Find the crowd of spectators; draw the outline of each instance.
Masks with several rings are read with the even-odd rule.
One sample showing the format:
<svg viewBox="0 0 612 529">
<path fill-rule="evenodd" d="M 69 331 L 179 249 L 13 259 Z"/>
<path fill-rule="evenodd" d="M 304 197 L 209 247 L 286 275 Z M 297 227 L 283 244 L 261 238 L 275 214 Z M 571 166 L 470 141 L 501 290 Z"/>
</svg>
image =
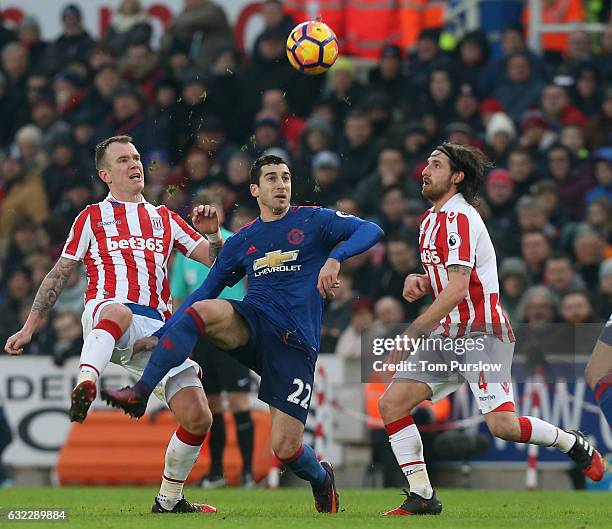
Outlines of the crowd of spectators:
<svg viewBox="0 0 612 529">
<path fill-rule="evenodd" d="M 163 203 L 185 216 L 196 193 L 206 188 L 222 194 L 227 222 L 252 219 L 258 212 L 249 192 L 248 168 L 254 158 L 269 150 L 286 158 L 292 170 L 294 203 L 330 206 L 377 221 L 386 232 L 384 243 L 342 265 L 342 287 L 324 312 L 322 352 L 351 356 L 359 353 L 359 332 L 373 322 L 392 323 L 412 320 L 428 300 L 411 304 L 401 298 L 404 276 L 420 270 L 417 242 L 419 219 L 427 207 L 420 195 L 421 172 L 430 150 L 444 139 L 480 147 L 496 163 L 484 182 L 479 209 L 488 226 L 497 253 L 503 304 L 513 323 L 538 321 L 595 322 L 609 318 L 612 308 L 612 192 L 612 23 L 600 35 L 572 31 L 566 56 L 554 62 L 529 50 L 521 27 L 507 27 L 501 35 L 501 55 L 492 56 L 487 35 L 479 31 L 466 33 L 452 52 L 441 50 L 438 30 L 423 30 L 414 51 L 386 45 L 377 64 L 368 70 L 342 55 L 326 76 L 305 76 L 292 69 L 285 57 L 285 40 L 294 23 L 277 0 L 263 0 L 262 11 L 265 26 L 249 55 L 235 50 L 232 29 L 221 5 L 205 0 L 187 0 L 158 42 L 153 42 L 153 27 L 138 0 L 122 0 L 105 35 L 96 40 L 83 28 L 80 7 L 70 4 L 61 11 L 62 33 L 53 41 L 42 41 L 38 20 L 28 15 L 16 30 L 0 27 L 0 254 L 0 340 L 2 344 L 25 320 L 38 286 L 59 255 L 73 219 L 84 206 L 107 195 L 92 163 L 95 143 L 116 134 L 130 134 L 144 159 L 146 174 L 145 198 L 155 204 Z M 58 363 L 81 351 L 80 313 L 86 280 L 80 269 L 67 285 L 46 327 L 36 336 L 26 353 L 53 355 Z"/>
</svg>

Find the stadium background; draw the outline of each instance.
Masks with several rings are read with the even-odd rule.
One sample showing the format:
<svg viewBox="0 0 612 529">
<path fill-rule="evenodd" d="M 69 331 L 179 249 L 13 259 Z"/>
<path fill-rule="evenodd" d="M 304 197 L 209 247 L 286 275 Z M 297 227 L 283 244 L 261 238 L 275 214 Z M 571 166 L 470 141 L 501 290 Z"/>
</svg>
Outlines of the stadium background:
<svg viewBox="0 0 612 529">
<path fill-rule="evenodd" d="M 574 324 L 605 321 L 612 310 L 612 205 L 612 26 L 609 22 L 609 2 L 552 1 L 543 6 L 543 21 L 564 24 L 584 22 L 588 31 L 569 25 L 564 33 L 534 38 L 527 2 L 303 1 L 270 2 L 174 0 L 162 2 L 102 1 L 75 2 L 22 0 L 2 3 L 0 99 L 0 343 L 21 327 L 40 281 L 57 258 L 74 217 L 85 205 L 106 195 L 93 167 L 93 147 L 99 139 L 118 133 L 131 134 L 146 163 L 146 198 L 153 203 L 163 203 L 185 215 L 196 192 L 212 188 L 222 197 L 228 225 L 237 227 L 256 214 L 247 183 L 248 162 L 269 149 L 282 150 L 294 172 L 294 201 L 334 207 L 376 220 L 386 231 L 386 240 L 366 256 L 354 258 L 343 266 L 343 289 L 325 313 L 319 391 L 308 426 L 320 448 L 345 471 L 343 481 L 380 486 L 380 478 L 367 480 L 371 447 L 377 442 L 377 419 L 371 411 L 377 388 L 359 384 L 360 331 L 370 324 L 408 321 L 423 307 L 401 301 L 401 287 L 405 275 L 419 268 L 414 236 L 425 205 L 420 201 L 420 172 L 429 150 L 443 139 L 480 146 L 495 162 L 497 168 L 488 175 L 480 208 L 494 241 L 498 259 L 503 303 L 513 323 L 564 322 Z M 65 411 L 81 344 L 80 314 L 85 285 L 82 272 L 73 278 L 48 322 L 21 359 L 0 356 L 0 397 L 14 437 L 1 459 L 8 469 L 7 483 L 47 483 L 70 428 Z M 341 39 L 341 57 L 326 76 L 306 77 L 292 70 L 285 58 L 284 41 L 292 26 L 319 13 Z M 579 426 L 593 433 L 603 453 L 612 451 L 612 436 L 594 409 L 591 391 L 580 380 L 545 387 L 541 416 L 566 428 Z M 497 441 L 473 468 L 472 479 L 489 486 L 523 486 L 527 452 Z M 568 469 L 553 452 L 541 451 L 543 487 L 571 487 Z M 470 395 L 460 394 L 440 422 L 457 421 L 471 432 L 478 428 Z M 459 463 L 445 462 L 448 482 L 463 483 Z M 550 358 L 543 352 L 526 360 L 527 375 Z M 531 385 L 518 388 L 524 412 L 532 408 Z M 126 379 L 120 370 L 110 369 L 108 383 L 117 386 Z M 501 481 L 497 471 L 501 465 L 509 470 Z M 436 421 L 428 410 L 422 421 Z"/>
</svg>

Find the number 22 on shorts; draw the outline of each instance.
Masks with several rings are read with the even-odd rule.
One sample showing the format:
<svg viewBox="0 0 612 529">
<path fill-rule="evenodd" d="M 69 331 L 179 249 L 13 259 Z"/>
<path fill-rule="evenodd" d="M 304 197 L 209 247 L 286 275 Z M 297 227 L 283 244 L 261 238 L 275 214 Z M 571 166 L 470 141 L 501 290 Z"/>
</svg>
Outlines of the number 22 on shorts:
<svg viewBox="0 0 612 529">
<path fill-rule="evenodd" d="M 298 378 L 294 378 L 293 383 L 298 388 L 287 397 L 287 401 L 291 403 L 299 405 L 305 409 L 308 409 L 308 404 L 311 396 L 312 388 L 308 383 L 304 384 L 303 380 Z M 304 391 L 305 388 L 306 394 L 300 401 L 300 397 Z"/>
</svg>

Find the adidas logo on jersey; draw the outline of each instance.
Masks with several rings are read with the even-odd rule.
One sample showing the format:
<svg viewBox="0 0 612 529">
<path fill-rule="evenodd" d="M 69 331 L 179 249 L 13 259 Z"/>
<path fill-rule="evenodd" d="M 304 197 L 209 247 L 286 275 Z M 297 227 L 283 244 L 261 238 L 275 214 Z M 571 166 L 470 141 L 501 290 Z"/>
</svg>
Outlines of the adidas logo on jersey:
<svg viewBox="0 0 612 529">
<path fill-rule="evenodd" d="M 106 238 L 107 247 L 108 251 L 124 250 L 127 249 L 144 251 L 145 250 L 161 253 L 164 251 L 163 242 L 161 239 L 149 238 L 146 239 L 141 237 L 133 236 L 127 239 L 123 239 L 115 240 L 111 238 Z"/>
</svg>

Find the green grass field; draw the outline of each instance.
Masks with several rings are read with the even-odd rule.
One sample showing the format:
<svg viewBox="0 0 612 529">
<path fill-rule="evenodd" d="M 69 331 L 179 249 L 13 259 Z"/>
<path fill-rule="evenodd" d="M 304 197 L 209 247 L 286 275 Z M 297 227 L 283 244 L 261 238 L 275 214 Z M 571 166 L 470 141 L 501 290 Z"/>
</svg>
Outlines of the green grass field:
<svg viewBox="0 0 612 529">
<path fill-rule="evenodd" d="M 67 508 L 69 518 L 67 522 L 52 523 L 0 522 L 0 527 L 60 528 L 64 526 L 87 529 L 228 528 L 270 529 L 315 528 L 359 528 L 411 526 L 454 529 L 463 528 L 521 529 L 532 527 L 558 529 L 588 529 L 612 527 L 612 493 L 563 492 L 489 491 L 446 489 L 438 492 L 445 506 L 441 516 L 381 518 L 379 514 L 402 503 L 397 491 L 385 490 L 345 489 L 341 491 L 341 512 L 337 515 L 322 515 L 315 512 L 309 489 L 250 490 L 230 489 L 207 491 L 200 489 L 187 489 L 186 496 L 190 500 L 211 503 L 220 510 L 216 515 L 153 515 L 149 512 L 156 490 L 149 488 L 15 488 L 0 490 L 0 509 L 15 508 Z"/>
</svg>

